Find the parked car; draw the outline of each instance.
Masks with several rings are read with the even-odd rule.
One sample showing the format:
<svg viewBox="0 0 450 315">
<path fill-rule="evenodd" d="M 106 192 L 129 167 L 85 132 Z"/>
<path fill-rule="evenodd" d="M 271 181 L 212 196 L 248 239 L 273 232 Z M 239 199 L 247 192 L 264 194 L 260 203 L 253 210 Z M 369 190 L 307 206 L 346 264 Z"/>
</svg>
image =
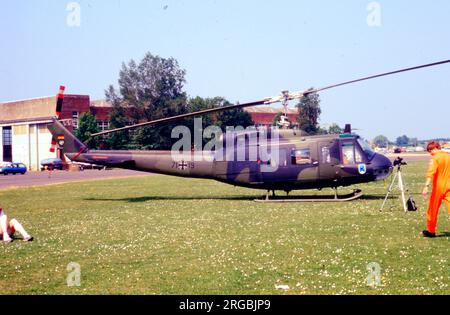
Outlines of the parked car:
<svg viewBox="0 0 450 315">
<path fill-rule="evenodd" d="M 5 163 L 1 165 L 0 166 L 0 174 L 6 175 L 11 174 L 15 175 L 16 174 L 20 174 L 24 175 L 27 171 L 27 167 L 22 163 Z"/>
<path fill-rule="evenodd" d="M 64 166 L 64 162 L 61 159 L 57 158 L 52 158 L 48 159 L 45 159 L 41 161 L 41 171 L 46 170 L 53 170 L 57 169 L 62 170 Z"/>
</svg>

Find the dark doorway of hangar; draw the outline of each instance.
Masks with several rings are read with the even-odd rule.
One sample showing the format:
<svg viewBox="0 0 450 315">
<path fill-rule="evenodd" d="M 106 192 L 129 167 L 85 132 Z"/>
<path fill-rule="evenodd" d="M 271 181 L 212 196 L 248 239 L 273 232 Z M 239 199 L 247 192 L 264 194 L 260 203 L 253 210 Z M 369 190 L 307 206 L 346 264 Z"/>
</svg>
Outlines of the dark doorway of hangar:
<svg viewBox="0 0 450 315">
<path fill-rule="evenodd" d="M 8 127 L 3 127 L 3 132 L 2 136 L 3 144 L 3 161 L 8 162 L 12 162 L 12 130 L 10 126 Z"/>
</svg>

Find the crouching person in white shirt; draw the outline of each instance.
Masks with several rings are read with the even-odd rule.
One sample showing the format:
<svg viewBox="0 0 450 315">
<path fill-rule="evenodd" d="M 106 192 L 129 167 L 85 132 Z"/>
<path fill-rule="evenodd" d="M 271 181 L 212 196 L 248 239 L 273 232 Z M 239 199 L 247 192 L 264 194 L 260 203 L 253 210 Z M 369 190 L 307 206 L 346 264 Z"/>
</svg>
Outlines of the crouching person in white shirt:
<svg viewBox="0 0 450 315">
<path fill-rule="evenodd" d="M 24 241 L 29 242 L 33 241 L 33 237 L 26 232 L 26 231 L 20 223 L 15 219 L 13 219 L 9 221 L 7 216 L 6 214 L 0 206 L 0 239 L 3 239 L 4 242 L 12 242 L 13 240 L 13 236 L 17 231 L 22 236 Z"/>
</svg>

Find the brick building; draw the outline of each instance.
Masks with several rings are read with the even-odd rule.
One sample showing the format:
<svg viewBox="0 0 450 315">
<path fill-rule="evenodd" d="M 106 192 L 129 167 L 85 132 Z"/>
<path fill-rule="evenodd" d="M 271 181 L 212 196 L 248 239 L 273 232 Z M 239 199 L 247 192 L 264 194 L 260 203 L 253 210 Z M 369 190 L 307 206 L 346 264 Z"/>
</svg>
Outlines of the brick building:
<svg viewBox="0 0 450 315">
<path fill-rule="evenodd" d="M 108 102 L 104 100 L 98 100 L 96 101 L 92 101 L 90 104 L 90 109 L 91 113 L 95 116 L 100 130 L 103 131 L 108 129 L 109 125 L 109 114 L 111 110 L 112 105 Z"/>
</svg>

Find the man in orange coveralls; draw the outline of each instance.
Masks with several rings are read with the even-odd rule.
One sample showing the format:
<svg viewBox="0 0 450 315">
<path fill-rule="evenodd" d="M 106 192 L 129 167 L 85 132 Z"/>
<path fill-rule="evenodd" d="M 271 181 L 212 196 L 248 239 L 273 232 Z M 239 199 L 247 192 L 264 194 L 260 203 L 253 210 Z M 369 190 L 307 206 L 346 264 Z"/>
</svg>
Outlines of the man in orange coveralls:
<svg viewBox="0 0 450 315">
<path fill-rule="evenodd" d="M 433 186 L 427 213 L 427 221 L 428 229 L 422 232 L 423 237 L 435 237 L 438 214 L 439 209 L 443 200 L 450 214 L 450 154 L 443 151 L 441 151 L 441 147 L 439 143 L 435 141 L 428 143 L 427 150 L 432 156 L 427 174 L 427 178 L 425 186 L 423 190 L 423 194 L 426 199 L 428 196 L 428 189 L 432 182 Z"/>
</svg>

